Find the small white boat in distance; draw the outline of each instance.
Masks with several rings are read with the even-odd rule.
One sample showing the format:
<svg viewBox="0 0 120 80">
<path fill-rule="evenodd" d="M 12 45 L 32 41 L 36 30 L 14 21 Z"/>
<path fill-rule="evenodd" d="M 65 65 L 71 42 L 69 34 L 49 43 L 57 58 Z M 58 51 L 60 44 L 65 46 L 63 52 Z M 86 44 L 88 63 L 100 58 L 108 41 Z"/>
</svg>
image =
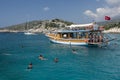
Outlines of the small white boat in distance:
<svg viewBox="0 0 120 80">
<path fill-rule="evenodd" d="M 25 35 L 37 35 L 35 33 L 31 32 L 24 32 Z"/>
<path fill-rule="evenodd" d="M 24 30 L 27 30 L 23 33 L 26 35 L 37 35 L 35 33 L 31 31 L 32 30 L 28 28 L 28 23 L 26 21 L 26 29 Z"/>
</svg>

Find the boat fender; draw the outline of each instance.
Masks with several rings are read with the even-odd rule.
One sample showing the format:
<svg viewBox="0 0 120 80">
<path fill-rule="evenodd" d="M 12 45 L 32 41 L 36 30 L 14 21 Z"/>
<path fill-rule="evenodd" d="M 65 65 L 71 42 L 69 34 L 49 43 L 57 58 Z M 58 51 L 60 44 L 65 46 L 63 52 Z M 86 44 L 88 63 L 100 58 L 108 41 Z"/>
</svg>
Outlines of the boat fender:
<svg viewBox="0 0 120 80">
<path fill-rule="evenodd" d="M 88 43 L 88 40 L 87 39 L 83 40 L 87 43 Z"/>
</svg>

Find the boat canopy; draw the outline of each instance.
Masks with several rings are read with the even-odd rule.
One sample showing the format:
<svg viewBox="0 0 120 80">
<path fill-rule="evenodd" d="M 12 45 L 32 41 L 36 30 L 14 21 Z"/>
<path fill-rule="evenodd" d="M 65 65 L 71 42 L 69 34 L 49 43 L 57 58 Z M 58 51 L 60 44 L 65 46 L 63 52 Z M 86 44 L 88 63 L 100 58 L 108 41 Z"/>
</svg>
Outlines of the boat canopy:
<svg viewBox="0 0 120 80">
<path fill-rule="evenodd" d="M 69 26 L 65 26 L 68 28 L 77 28 L 75 27 L 79 28 L 77 27 L 81 28 L 91 26 L 95 25 L 92 23 L 88 23 L 90 24 L 73 24 Z"/>
</svg>

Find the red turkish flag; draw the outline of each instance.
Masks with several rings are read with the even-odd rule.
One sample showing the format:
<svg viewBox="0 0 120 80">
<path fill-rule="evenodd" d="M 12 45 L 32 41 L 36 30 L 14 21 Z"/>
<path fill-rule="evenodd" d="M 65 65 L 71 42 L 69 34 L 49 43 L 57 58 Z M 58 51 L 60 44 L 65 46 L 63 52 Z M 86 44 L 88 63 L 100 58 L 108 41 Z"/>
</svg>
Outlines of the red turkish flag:
<svg viewBox="0 0 120 80">
<path fill-rule="evenodd" d="M 105 20 L 110 20 L 112 19 L 108 16 L 105 16 Z"/>
</svg>

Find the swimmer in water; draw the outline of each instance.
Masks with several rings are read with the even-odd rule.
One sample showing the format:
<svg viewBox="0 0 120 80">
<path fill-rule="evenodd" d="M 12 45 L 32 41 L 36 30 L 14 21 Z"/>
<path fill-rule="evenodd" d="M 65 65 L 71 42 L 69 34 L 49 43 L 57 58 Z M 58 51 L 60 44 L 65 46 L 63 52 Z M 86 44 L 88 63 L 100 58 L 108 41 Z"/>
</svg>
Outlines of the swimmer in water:
<svg viewBox="0 0 120 80">
<path fill-rule="evenodd" d="M 54 61 L 56 64 L 58 62 L 58 58 L 55 58 Z"/>
<path fill-rule="evenodd" d="M 39 55 L 39 59 L 42 60 L 48 60 L 45 58 L 41 55 Z"/>
<path fill-rule="evenodd" d="M 32 63 L 29 64 L 27 69 L 32 69 Z"/>
<path fill-rule="evenodd" d="M 41 55 L 39 55 L 39 59 L 42 60 L 44 60 L 44 57 Z"/>
<path fill-rule="evenodd" d="M 72 49 L 72 53 L 76 54 L 77 53 L 75 49 Z"/>
</svg>

